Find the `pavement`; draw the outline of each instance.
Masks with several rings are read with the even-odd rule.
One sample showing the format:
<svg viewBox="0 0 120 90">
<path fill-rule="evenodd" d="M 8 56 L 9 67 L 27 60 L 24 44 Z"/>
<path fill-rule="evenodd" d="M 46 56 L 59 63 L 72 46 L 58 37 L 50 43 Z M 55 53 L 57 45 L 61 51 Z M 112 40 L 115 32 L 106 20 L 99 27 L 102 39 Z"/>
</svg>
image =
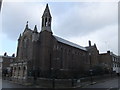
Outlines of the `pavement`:
<svg viewBox="0 0 120 90">
<path fill-rule="evenodd" d="M 108 80 L 100 81 L 96 83 L 91 85 L 91 84 L 85 86 L 82 88 L 109 88 L 109 90 L 113 88 L 120 88 L 118 85 L 119 83 L 118 82 L 118 78 L 116 77 L 117 78 L 113 78 Z"/>
<path fill-rule="evenodd" d="M 116 77 L 109 77 L 109 78 L 100 79 L 100 80 L 93 80 L 93 82 L 88 81 L 88 82 L 81 83 L 79 86 L 76 87 L 81 87 L 81 88 L 94 88 L 94 85 L 96 88 L 108 88 L 106 86 L 108 84 L 108 87 L 110 86 L 110 84 L 113 84 L 113 87 L 114 87 L 114 84 L 116 88 L 119 86 L 118 84 L 119 84 L 118 81 L 120 81 L 120 77 L 119 78 L 117 76 Z M 103 83 L 102 85 L 101 83 Z M 113 83 L 114 82 L 114 83 Z M 105 83 L 105 84 L 104 84 Z M 117 85 L 117 86 L 116 86 Z"/>
<path fill-rule="evenodd" d="M 19 83 L 15 83 L 7 80 L 2 80 L 2 88 L 29 88 L 28 86 L 17 84 Z"/>
</svg>

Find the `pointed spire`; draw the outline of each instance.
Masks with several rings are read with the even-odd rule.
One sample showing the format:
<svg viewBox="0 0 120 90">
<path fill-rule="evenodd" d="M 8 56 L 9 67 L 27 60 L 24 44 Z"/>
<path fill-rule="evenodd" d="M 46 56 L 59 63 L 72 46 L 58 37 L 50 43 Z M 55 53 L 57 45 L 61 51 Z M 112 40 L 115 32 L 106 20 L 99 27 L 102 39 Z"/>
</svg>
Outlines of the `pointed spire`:
<svg viewBox="0 0 120 90">
<path fill-rule="evenodd" d="M 37 25 L 35 25 L 34 30 L 33 32 L 37 32 Z"/>
<path fill-rule="evenodd" d="M 46 8 L 45 9 L 42 17 L 47 16 L 51 17 L 51 16 L 48 4 L 46 4 Z"/>
<path fill-rule="evenodd" d="M 96 47 L 96 44 L 94 42 L 94 47 Z"/>
<path fill-rule="evenodd" d="M 96 46 L 95 42 L 94 45 L 95 46 Z"/>
<path fill-rule="evenodd" d="M 26 29 L 28 29 L 28 22 L 27 20 Z"/>
<path fill-rule="evenodd" d="M 47 4 L 44 12 L 42 18 L 42 26 L 41 24 L 42 28 L 41 26 L 41 31 L 47 31 L 51 33 L 52 33 L 51 28 L 51 23 L 52 19 L 49 8 L 48 4 Z"/>
<path fill-rule="evenodd" d="M 21 32 L 19 37 L 20 39 L 21 37 Z"/>
<path fill-rule="evenodd" d="M 18 39 L 19 41 L 21 37 L 21 32 Z"/>
</svg>

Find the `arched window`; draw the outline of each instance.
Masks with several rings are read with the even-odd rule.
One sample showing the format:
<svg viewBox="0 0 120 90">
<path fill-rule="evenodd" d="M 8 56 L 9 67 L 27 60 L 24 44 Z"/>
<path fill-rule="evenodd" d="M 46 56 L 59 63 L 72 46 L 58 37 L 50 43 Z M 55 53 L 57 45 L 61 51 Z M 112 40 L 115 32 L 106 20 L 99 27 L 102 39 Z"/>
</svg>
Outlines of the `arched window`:
<svg viewBox="0 0 120 90">
<path fill-rule="evenodd" d="M 18 70 L 20 71 L 21 68 L 19 66 Z"/>
<path fill-rule="evenodd" d="M 45 18 L 45 26 L 47 26 L 47 18 Z"/>
<path fill-rule="evenodd" d="M 23 47 L 26 48 L 27 48 L 28 43 L 28 39 L 25 37 L 23 41 Z"/>
<path fill-rule="evenodd" d="M 49 18 L 49 21 L 48 26 L 51 26 L 51 18 Z"/>
<path fill-rule="evenodd" d="M 18 75 L 19 77 L 20 73 L 21 68 L 19 66 L 18 68 Z"/>
<path fill-rule="evenodd" d="M 23 70 L 23 78 L 25 76 L 25 72 L 26 68 L 24 65 Z"/>
<path fill-rule="evenodd" d="M 28 57 L 28 53 L 30 52 L 28 52 L 29 40 L 26 36 L 23 41 L 23 54 L 24 52 L 23 57 L 26 58 Z"/>
<path fill-rule="evenodd" d="M 25 65 L 23 68 L 24 72 L 26 69 Z"/>
<path fill-rule="evenodd" d="M 15 76 L 16 68 L 15 66 L 14 68 L 14 72 L 13 76 Z"/>
<path fill-rule="evenodd" d="M 14 72 L 16 69 L 16 67 L 14 67 Z"/>
</svg>

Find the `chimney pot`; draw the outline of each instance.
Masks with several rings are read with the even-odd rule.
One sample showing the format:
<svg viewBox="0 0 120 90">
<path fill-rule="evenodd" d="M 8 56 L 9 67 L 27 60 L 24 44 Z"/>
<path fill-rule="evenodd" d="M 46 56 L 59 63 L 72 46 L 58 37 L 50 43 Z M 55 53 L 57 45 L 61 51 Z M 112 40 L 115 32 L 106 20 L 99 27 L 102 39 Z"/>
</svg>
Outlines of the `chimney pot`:
<svg viewBox="0 0 120 90">
<path fill-rule="evenodd" d="M 91 41 L 89 39 L 89 46 L 91 46 Z"/>
</svg>

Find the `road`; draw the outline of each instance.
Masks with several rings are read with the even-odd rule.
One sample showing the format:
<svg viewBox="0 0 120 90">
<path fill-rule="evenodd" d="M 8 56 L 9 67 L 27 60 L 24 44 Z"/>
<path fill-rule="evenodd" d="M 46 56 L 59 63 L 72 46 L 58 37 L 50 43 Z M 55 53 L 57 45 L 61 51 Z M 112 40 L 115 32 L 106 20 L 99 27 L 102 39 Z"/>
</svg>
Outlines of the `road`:
<svg viewBox="0 0 120 90">
<path fill-rule="evenodd" d="M 74 89 L 55 89 L 55 90 L 86 90 L 86 89 L 88 90 L 87 88 L 94 88 L 89 90 L 96 90 L 95 88 L 107 88 L 102 90 L 114 90 L 113 88 L 118 88 L 118 78 L 111 79 L 103 82 L 100 82 L 93 85 L 88 85 L 82 88 L 74 88 Z M 2 83 L 0 82 L 0 84 L 3 84 L 0 86 L 1 89 L 3 87 L 3 88 L 29 88 L 29 90 L 30 90 L 31 87 L 23 86 L 22 85 L 16 84 L 6 80 L 3 80 Z M 52 90 L 52 89 L 47 89 L 47 90 Z M 39 89 L 39 90 L 43 90 L 43 89 Z M 115 89 L 115 90 L 118 90 L 118 89 Z M 35 88 L 35 87 L 34 88 Z M 3 89 L 4 90 L 4 89 Z M 98 89 L 97 90 L 98 90 Z M 120 89 L 119 90 L 120 90 Z"/>
<path fill-rule="evenodd" d="M 6 80 L 3 80 L 2 83 L 2 88 L 29 88 L 22 85 L 17 84 Z"/>
<path fill-rule="evenodd" d="M 119 83 L 120 85 L 119 81 L 120 79 L 116 78 L 112 79 L 102 82 L 97 83 L 93 85 L 89 85 L 83 88 L 107 88 L 111 89 L 114 88 L 118 88 L 120 86 Z"/>
</svg>

